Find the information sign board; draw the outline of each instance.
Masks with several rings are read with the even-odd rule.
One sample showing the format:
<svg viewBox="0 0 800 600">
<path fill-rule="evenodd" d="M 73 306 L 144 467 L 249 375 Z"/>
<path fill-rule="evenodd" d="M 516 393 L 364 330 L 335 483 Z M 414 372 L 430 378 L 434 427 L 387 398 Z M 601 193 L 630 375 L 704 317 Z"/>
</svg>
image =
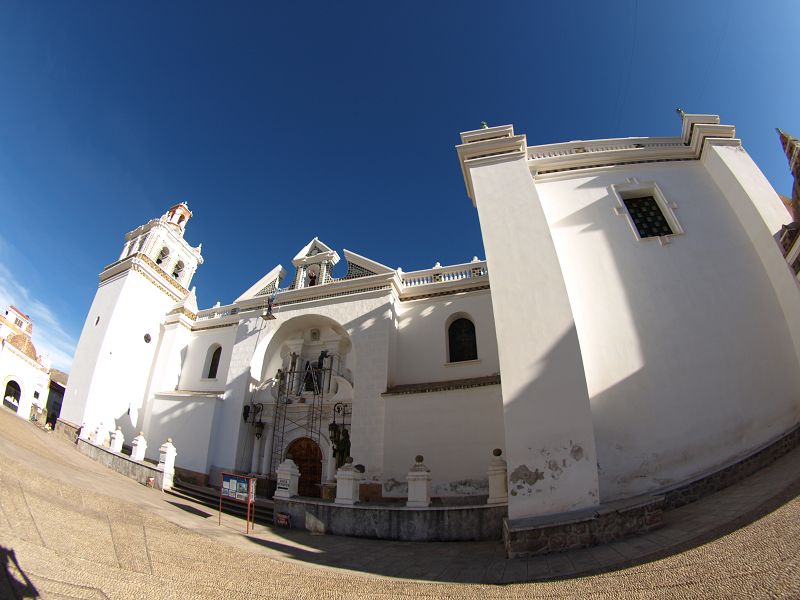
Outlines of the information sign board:
<svg viewBox="0 0 800 600">
<path fill-rule="evenodd" d="M 220 490 L 220 510 L 219 521 L 221 525 L 221 515 L 223 498 L 247 504 L 247 524 L 246 533 L 249 533 L 251 514 L 254 525 L 255 509 L 256 483 L 256 478 L 247 476 L 228 473 L 222 473 L 222 480 Z"/>
</svg>

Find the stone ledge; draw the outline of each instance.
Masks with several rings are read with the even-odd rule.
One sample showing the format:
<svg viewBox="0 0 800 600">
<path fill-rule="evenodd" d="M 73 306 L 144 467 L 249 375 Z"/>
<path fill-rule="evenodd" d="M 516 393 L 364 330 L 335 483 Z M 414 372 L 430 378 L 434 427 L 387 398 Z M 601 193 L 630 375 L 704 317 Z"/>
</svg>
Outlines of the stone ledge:
<svg viewBox="0 0 800 600">
<path fill-rule="evenodd" d="M 654 530 L 663 526 L 663 496 L 643 496 L 561 514 L 512 520 L 506 518 L 503 522 L 503 541 L 509 558 L 523 557 L 575 549 L 608 543 L 632 535 Z"/>
<path fill-rule="evenodd" d="M 127 456 L 112 452 L 108 449 L 93 444 L 83 439 L 78 439 L 77 447 L 80 452 L 99 463 L 113 470 L 142 484 L 147 486 L 149 478 L 153 480 L 152 485 L 155 489 L 164 490 L 164 471 L 153 465 L 136 461 Z"/>
<path fill-rule="evenodd" d="M 760 449 L 728 466 L 689 482 L 657 491 L 665 497 L 664 506 L 665 510 L 677 508 L 719 491 L 753 474 L 800 445 L 800 425 L 797 425 L 779 438 L 768 443 Z"/>
<path fill-rule="evenodd" d="M 283 499 L 273 498 L 275 514 L 282 512 L 291 515 L 292 526 L 316 533 L 320 533 L 379 539 L 407 541 L 463 541 L 500 540 L 504 518 L 507 514 L 507 505 L 493 505 L 416 508 L 385 506 L 372 504 L 347 506 L 337 505 L 331 502 L 301 498 Z"/>
</svg>

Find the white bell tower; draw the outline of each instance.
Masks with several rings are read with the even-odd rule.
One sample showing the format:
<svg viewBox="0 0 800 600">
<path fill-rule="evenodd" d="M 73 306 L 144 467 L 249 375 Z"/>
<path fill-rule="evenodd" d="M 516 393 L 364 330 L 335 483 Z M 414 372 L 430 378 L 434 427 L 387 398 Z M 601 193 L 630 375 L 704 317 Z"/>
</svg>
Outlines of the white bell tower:
<svg viewBox="0 0 800 600">
<path fill-rule="evenodd" d="M 184 240 L 185 228 L 192 214 L 185 202 L 173 206 L 163 215 L 127 233 L 119 259 L 104 268 L 99 277 L 99 286 L 84 325 L 76 351 L 72 371 L 62 407 L 60 420 L 93 431 L 99 426 L 105 431 L 112 431 L 118 426 L 134 432 L 140 411 L 146 399 L 148 384 L 162 339 L 166 315 L 175 305 L 188 297 L 190 283 L 197 266 L 202 263 L 201 246 L 193 247 Z"/>
</svg>

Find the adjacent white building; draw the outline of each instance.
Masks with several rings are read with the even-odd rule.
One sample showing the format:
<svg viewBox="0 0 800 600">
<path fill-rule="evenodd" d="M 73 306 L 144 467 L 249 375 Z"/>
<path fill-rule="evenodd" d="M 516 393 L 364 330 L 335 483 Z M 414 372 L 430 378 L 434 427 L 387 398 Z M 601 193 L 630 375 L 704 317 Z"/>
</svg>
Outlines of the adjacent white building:
<svg viewBox="0 0 800 600">
<path fill-rule="evenodd" d="M 433 476 L 432 496 L 476 502 L 488 495 L 487 466 L 496 447 L 508 461 L 509 515 L 512 519 L 565 512 L 669 487 L 729 465 L 788 433 L 800 418 L 800 288 L 774 237 L 791 218 L 773 189 L 742 147 L 733 128 L 708 115 L 683 115 L 681 135 L 667 138 L 628 138 L 532 147 L 508 125 L 464 133 L 457 149 L 469 197 L 477 208 L 487 259 L 411 272 L 312 239 L 284 268 L 278 263 L 231 304 L 198 310 L 190 279 L 203 258 L 184 238 L 191 213 L 184 203 L 126 235 L 120 257 L 104 269 L 79 342 L 61 414 L 61 426 L 123 431 L 127 440 L 143 430 L 153 452 L 170 436 L 178 449 L 178 476 L 216 483 L 222 470 L 238 470 L 269 478 L 288 453 L 301 468 L 300 494 L 317 496 L 347 455 L 365 468 L 362 492 L 371 499 L 406 497 L 406 472 L 420 453 Z"/>
<path fill-rule="evenodd" d="M 3 394 L 3 406 L 13 411 L 22 418 L 29 419 L 33 412 L 41 413 L 47 402 L 49 379 L 49 364 L 37 352 L 32 339 L 33 325 L 30 317 L 14 306 L 10 306 L 0 317 L 0 389 Z"/>
</svg>

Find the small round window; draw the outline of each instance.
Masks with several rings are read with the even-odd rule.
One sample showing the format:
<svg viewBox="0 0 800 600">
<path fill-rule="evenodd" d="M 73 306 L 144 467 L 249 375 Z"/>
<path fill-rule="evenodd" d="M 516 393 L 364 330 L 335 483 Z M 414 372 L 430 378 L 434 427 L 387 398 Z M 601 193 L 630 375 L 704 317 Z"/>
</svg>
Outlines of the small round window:
<svg viewBox="0 0 800 600">
<path fill-rule="evenodd" d="M 144 336 L 144 340 L 146 343 L 150 343 L 151 339 L 151 337 L 149 333 L 146 333 Z"/>
</svg>

